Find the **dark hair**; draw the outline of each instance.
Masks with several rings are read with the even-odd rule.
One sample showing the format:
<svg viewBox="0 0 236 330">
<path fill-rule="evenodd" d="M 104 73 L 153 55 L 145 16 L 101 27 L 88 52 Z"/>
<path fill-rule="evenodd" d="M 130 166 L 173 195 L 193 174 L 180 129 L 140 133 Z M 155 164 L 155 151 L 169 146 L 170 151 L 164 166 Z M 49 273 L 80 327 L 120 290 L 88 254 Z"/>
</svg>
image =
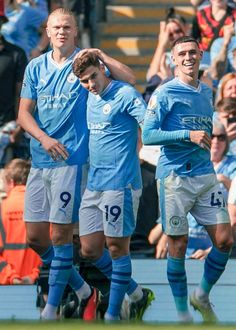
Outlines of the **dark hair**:
<svg viewBox="0 0 236 330">
<path fill-rule="evenodd" d="M 73 72 L 78 78 L 87 68 L 91 66 L 100 67 L 100 64 L 99 57 L 94 53 L 88 51 L 86 52 L 80 56 L 79 56 L 76 58 L 75 59 L 72 66 Z"/>
<path fill-rule="evenodd" d="M 184 36 L 182 37 L 181 37 L 175 40 L 172 46 L 172 50 L 176 45 L 189 42 L 194 42 L 199 48 L 199 44 L 197 40 L 191 36 Z"/>
<path fill-rule="evenodd" d="M 171 7 L 167 9 L 165 21 L 167 22 L 165 23 L 169 23 L 169 22 L 177 20 L 178 21 L 184 25 L 186 25 L 186 19 L 182 16 L 176 13 L 176 11 L 174 7 Z"/>
<path fill-rule="evenodd" d="M 228 98 L 223 98 L 217 103 L 216 110 L 220 112 L 226 112 L 230 114 L 231 113 L 235 113 L 236 109 L 236 98 L 232 97 L 226 97 Z"/>
</svg>

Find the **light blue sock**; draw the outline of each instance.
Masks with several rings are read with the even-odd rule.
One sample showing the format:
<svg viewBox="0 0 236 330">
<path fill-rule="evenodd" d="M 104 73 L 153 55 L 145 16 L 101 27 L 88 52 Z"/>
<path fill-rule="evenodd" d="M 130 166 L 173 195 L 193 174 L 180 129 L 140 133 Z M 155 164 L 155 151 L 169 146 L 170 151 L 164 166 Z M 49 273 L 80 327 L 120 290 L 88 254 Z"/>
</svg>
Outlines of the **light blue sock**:
<svg viewBox="0 0 236 330">
<path fill-rule="evenodd" d="M 112 273 L 112 259 L 108 250 L 106 249 L 104 249 L 103 254 L 100 258 L 93 263 L 108 279 L 111 279 Z M 126 294 L 130 295 L 134 292 L 138 285 L 131 277 L 127 290 Z"/>
<path fill-rule="evenodd" d="M 172 292 L 175 302 L 176 308 L 178 312 L 188 312 L 188 305 L 187 300 L 188 302 L 187 281 L 185 267 L 185 258 L 174 258 L 169 256 L 168 258 L 167 265 L 167 275 L 168 279 Z"/>
<path fill-rule="evenodd" d="M 119 317 L 121 306 L 131 278 L 132 267 L 131 266 L 131 260 L 130 255 L 126 256 L 123 256 L 112 260 L 112 273 L 110 290 L 109 303 L 107 311 L 108 314 L 114 318 L 115 318 Z"/>
<path fill-rule="evenodd" d="M 54 256 L 51 263 L 49 275 L 49 290 L 47 304 L 55 306 L 59 306 L 61 301 L 64 290 L 68 282 L 69 278 L 71 274 L 73 259 L 73 248 L 72 244 L 67 244 L 59 246 L 53 246 L 54 252 Z"/>
<path fill-rule="evenodd" d="M 76 270 L 75 266 L 72 265 L 72 269 L 70 277 L 68 281 L 68 284 L 76 291 L 80 289 L 84 283 L 84 281 L 77 270 Z M 41 255 L 41 259 L 44 264 L 49 265 L 50 265 L 53 259 L 54 255 L 54 250 L 52 244 L 45 253 Z"/>
<path fill-rule="evenodd" d="M 209 293 L 212 288 L 224 271 L 230 254 L 229 252 L 223 252 L 218 249 L 214 246 L 213 246 L 205 261 L 204 268 L 204 272 L 203 277 L 200 284 L 200 288 L 202 288 L 204 292 Z"/>
</svg>

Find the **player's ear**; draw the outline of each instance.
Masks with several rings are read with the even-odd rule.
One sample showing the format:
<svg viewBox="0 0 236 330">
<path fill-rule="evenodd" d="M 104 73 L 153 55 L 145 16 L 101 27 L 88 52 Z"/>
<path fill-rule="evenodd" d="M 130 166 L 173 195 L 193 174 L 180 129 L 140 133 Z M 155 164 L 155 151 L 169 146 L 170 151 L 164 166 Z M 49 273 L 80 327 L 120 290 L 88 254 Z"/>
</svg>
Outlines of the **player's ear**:
<svg viewBox="0 0 236 330">
<path fill-rule="evenodd" d="M 173 49 L 171 52 L 171 60 L 173 64 L 176 64 L 175 57 L 174 56 Z"/>
<path fill-rule="evenodd" d="M 104 74 L 105 72 L 105 65 L 102 63 L 100 63 L 100 69 Z"/>
</svg>

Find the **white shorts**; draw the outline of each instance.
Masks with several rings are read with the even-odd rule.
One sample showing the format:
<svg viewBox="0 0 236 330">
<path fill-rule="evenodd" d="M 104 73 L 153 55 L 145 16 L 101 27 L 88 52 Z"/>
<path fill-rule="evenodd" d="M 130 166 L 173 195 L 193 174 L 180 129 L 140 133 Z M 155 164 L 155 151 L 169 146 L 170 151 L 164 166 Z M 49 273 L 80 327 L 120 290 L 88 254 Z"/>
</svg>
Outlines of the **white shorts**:
<svg viewBox="0 0 236 330">
<path fill-rule="evenodd" d="M 163 229 L 167 235 L 183 235 L 188 234 L 188 225 L 187 214 L 189 211 L 200 225 L 212 225 L 222 223 L 230 223 L 226 206 L 220 186 L 216 178 L 215 174 L 206 175 L 191 177 L 180 177 L 175 174 L 171 174 L 171 175 L 163 179 L 157 181 L 158 190 L 160 199 L 160 209 Z"/>
<path fill-rule="evenodd" d="M 84 191 L 86 185 L 87 175 L 87 165 L 81 166 L 77 165 L 67 166 L 55 168 L 49 168 L 39 169 L 31 168 L 26 187 L 24 214 L 24 220 L 27 222 L 49 222 L 61 224 L 66 224 L 78 222 L 78 215 L 82 192 Z"/>
<path fill-rule="evenodd" d="M 129 188 L 126 188 L 121 191 L 91 191 L 86 189 L 82 199 L 79 215 L 80 220 L 79 223 L 79 230 L 80 236 L 82 236 L 101 231 L 103 231 L 105 236 L 112 237 L 127 237 L 132 235 L 136 225 L 136 220 L 139 203 L 139 199 L 141 195 L 141 189 L 137 190 L 133 190 Z"/>
</svg>

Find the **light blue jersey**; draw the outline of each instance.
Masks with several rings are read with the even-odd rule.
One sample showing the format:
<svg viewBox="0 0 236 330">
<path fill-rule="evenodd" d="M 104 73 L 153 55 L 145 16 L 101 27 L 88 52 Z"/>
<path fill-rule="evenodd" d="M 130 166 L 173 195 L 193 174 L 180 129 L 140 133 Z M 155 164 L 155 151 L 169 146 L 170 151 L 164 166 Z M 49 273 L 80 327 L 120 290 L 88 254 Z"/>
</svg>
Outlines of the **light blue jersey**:
<svg viewBox="0 0 236 330">
<path fill-rule="evenodd" d="M 86 104 L 88 92 L 82 87 L 79 80 L 72 72 L 72 61 L 79 49 L 76 50 L 61 67 L 52 58 L 52 51 L 42 55 L 30 61 L 26 69 L 23 85 L 21 93 L 21 97 L 35 100 L 38 106 L 34 113 L 34 117 L 39 127 L 51 137 L 56 139 L 65 146 L 69 154 L 69 158 L 65 161 L 54 161 L 44 149 L 38 140 L 31 138 L 31 143 L 32 167 L 37 168 L 49 168 L 70 165 L 82 165 L 87 161 L 88 155 L 88 131 L 86 121 Z"/>
<path fill-rule="evenodd" d="M 88 127 L 90 131 L 89 145 L 90 165 L 87 188 L 92 191 L 119 190 L 128 187 L 135 189 L 141 189 L 141 177 L 139 160 L 137 152 L 138 128 L 138 124 L 142 123 L 146 109 L 146 105 L 141 96 L 133 87 L 123 82 L 119 82 L 113 80 L 101 95 L 95 95 L 89 92 L 87 116 Z"/>
<path fill-rule="evenodd" d="M 175 172 L 179 176 L 196 176 L 214 173 L 212 162 L 210 160 L 210 152 L 202 148 L 194 143 L 190 142 L 190 130 L 205 130 L 211 137 L 213 108 L 212 103 L 212 92 L 208 86 L 200 82 L 198 88 L 195 88 L 182 82 L 175 78 L 155 90 L 149 102 L 145 118 L 143 130 L 143 143 L 149 145 L 161 145 L 161 153 L 156 172 L 156 178 L 166 178 L 171 172 Z"/>
</svg>

